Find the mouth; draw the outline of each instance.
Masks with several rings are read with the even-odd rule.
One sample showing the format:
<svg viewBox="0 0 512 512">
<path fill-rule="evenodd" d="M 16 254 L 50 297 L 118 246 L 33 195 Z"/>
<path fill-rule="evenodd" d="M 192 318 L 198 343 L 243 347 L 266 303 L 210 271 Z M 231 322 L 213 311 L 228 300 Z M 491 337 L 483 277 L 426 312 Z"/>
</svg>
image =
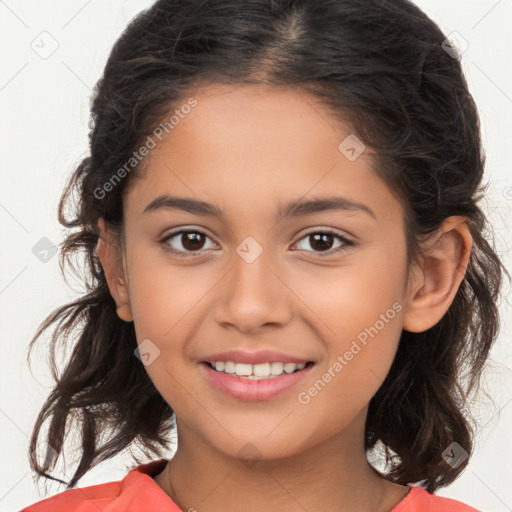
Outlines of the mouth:
<svg viewBox="0 0 512 512">
<path fill-rule="evenodd" d="M 240 378 L 252 380 L 260 380 L 277 378 L 281 376 L 299 372 L 310 367 L 315 363 L 312 360 L 305 363 L 291 363 L 271 362 L 256 364 L 235 363 L 234 361 L 205 361 L 204 364 L 208 365 L 213 371 Z"/>
<path fill-rule="evenodd" d="M 260 401 L 269 400 L 285 393 L 295 387 L 309 375 L 315 365 L 312 360 L 305 363 L 288 363 L 270 362 L 251 365 L 252 364 L 235 363 L 231 361 L 205 361 L 198 365 L 202 374 L 215 390 L 236 399 L 248 401 Z"/>
</svg>

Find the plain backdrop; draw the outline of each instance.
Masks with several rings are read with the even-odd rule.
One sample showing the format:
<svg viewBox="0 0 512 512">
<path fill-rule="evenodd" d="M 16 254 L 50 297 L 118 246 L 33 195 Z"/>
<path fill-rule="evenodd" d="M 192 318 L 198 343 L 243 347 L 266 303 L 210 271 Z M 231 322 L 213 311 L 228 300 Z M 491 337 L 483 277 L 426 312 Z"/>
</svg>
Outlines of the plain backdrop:
<svg viewBox="0 0 512 512">
<path fill-rule="evenodd" d="M 1 367 L 0 440 L 1 446 L 0 511 L 12 511 L 64 490 L 63 486 L 36 486 L 29 468 L 28 442 L 37 414 L 53 383 L 46 362 L 45 343 L 41 342 L 32 359 L 33 375 L 29 370 L 26 360 L 27 346 L 39 323 L 55 308 L 75 298 L 80 288 L 69 275 L 69 286 L 63 279 L 52 246 L 62 242 L 64 230 L 57 220 L 57 204 L 66 180 L 75 163 L 85 156 L 87 147 L 89 96 L 102 71 L 112 45 L 133 16 L 152 3 L 148 0 L 88 0 L 44 1 L 0 0 L 0 103 L 1 179 L 0 196 L 1 262 L 0 269 Z M 417 0 L 417 4 L 448 34 L 455 32 L 455 41 L 468 44 L 461 58 L 469 86 L 480 111 L 484 146 L 487 154 L 486 179 L 490 183 L 484 207 L 493 224 L 499 251 L 510 270 L 512 186 L 512 79 L 511 0 Z M 509 288 L 506 284 L 506 296 L 501 305 L 502 331 L 492 354 L 493 365 L 485 378 L 494 406 L 484 394 L 475 412 L 480 422 L 473 459 L 458 480 L 437 493 L 463 501 L 486 512 L 512 511 L 512 398 Z M 121 479 L 131 462 L 126 453 L 95 467 L 79 483 L 80 487 Z"/>
</svg>

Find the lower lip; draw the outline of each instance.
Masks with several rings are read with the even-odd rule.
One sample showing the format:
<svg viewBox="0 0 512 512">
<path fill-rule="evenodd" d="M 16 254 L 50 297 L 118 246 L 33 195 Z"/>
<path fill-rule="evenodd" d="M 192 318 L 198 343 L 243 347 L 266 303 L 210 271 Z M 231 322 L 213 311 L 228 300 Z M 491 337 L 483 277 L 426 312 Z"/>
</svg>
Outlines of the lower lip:
<svg viewBox="0 0 512 512">
<path fill-rule="evenodd" d="M 288 374 L 284 374 L 273 378 L 256 380 L 232 376 L 222 372 L 215 371 L 206 363 L 201 363 L 200 366 L 208 379 L 215 387 L 224 393 L 234 398 L 250 401 L 259 401 L 271 399 L 288 390 L 297 384 L 309 374 L 311 369 L 314 365 L 312 364 L 298 371 Z"/>
</svg>

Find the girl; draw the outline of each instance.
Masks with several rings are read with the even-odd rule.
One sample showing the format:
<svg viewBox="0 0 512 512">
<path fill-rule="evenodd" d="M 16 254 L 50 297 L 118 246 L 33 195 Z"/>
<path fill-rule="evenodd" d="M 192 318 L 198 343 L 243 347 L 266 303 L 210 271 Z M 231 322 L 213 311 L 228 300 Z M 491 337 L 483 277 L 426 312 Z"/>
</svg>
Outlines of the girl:
<svg viewBox="0 0 512 512">
<path fill-rule="evenodd" d="M 89 156 L 78 165 L 60 201 L 59 221 L 72 231 L 63 243 L 62 257 L 85 249 L 88 294 L 54 312 L 41 326 L 30 345 L 50 326 L 56 324 L 51 347 L 76 335 L 73 353 L 39 415 L 31 439 L 32 467 L 38 475 L 65 483 L 49 474 L 62 452 L 70 417 L 82 427 L 79 464 L 65 491 L 23 509 L 28 512 L 59 511 L 301 511 L 374 512 L 475 511 L 469 506 L 433 493 L 454 481 L 467 465 L 472 449 L 472 431 L 466 409 L 499 329 L 497 302 L 504 268 L 484 234 L 489 226 L 478 204 L 484 168 L 477 111 L 454 50 L 438 27 L 408 0 L 159 0 L 132 21 L 115 45 L 94 94 Z M 132 468 L 121 481 L 73 489 L 87 471 L 136 441 L 154 461 Z M 50 420 L 43 464 L 36 454 L 41 427 Z M 161 456 L 175 430 L 178 449 L 170 461 Z M 63 215 L 75 191 L 79 194 L 73 217 Z"/>
</svg>

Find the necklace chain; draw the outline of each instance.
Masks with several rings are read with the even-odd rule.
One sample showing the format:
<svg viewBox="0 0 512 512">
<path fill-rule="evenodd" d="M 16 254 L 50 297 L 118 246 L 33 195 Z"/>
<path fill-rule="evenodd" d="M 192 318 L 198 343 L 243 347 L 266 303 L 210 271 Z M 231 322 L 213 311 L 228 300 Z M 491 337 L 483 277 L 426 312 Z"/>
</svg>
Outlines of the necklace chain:
<svg viewBox="0 0 512 512">
<path fill-rule="evenodd" d="M 171 471 L 172 465 L 170 460 L 168 463 L 168 480 L 172 493 L 172 497 L 171 497 L 175 503 L 181 510 L 185 510 L 182 506 L 180 500 L 179 500 L 175 491 L 172 484 L 171 473 Z"/>
</svg>

